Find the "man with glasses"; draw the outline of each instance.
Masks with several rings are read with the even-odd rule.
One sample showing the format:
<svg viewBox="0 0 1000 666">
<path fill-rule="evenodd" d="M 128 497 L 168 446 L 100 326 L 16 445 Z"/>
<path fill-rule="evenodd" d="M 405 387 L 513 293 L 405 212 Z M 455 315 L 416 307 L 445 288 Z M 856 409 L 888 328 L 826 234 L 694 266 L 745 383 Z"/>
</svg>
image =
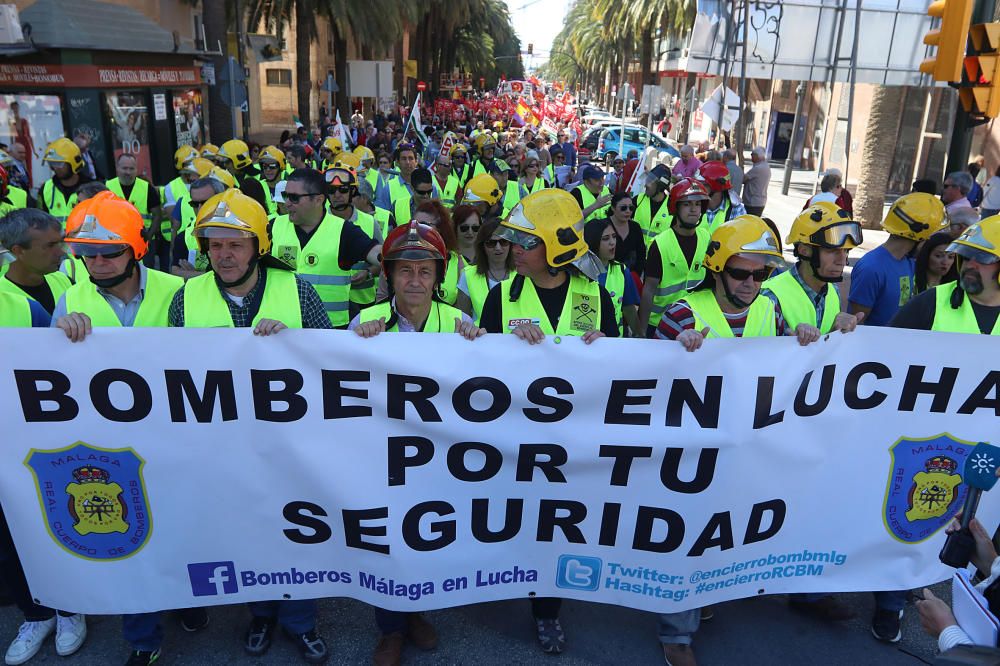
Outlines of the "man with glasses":
<svg viewBox="0 0 1000 666">
<path fill-rule="evenodd" d="M 409 222 L 418 206 L 427 201 L 439 198 L 439 193 L 434 183 L 434 178 L 430 171 L 422 167 L 413 170 L 410 175 L 410 183 L 408 187 L 397 189 L 397 196 L 393 199 L 390 211 L 390 227 L 394 228 Z"/>
<path fill-rule="evenodd" d="M 949 173 L 945 178 L 941 195 L 941 199 L 945 206 L 946 212 L 950 213 L 955 210 L 962 208 L 971 208 L 973 207 L 967 196 L 972 189 L 974 180 L 969 172 L 961 171 Z"/>
<path fill-rule="evenodd" d="M 285 158 L 283 152 L 274 146 L 267 146 L 259 153 L 258 164 L 261 173 L 258 179 L 264 187 L 268 200 L 267 212 L 270 218 L 277 214 L 277 204 L 274 200 L 274 195 L 278 184 L 287 175 L 285 167 Z"/>
<path fill-rule="evenodd" d="M 359 182 L 353 164 L 348 162 L 354 155 L 342 154 L 334 163 L 334 167 L 324 172 L 324 179 L 327 184 L 328 200 L 331 214 L 359 228 L 378 244 L 382 243 L 382 226 L 377 224 L 374 216 L 355 207 L 354 203 L 358 194 Z M 354 272 L 351 278 L 349 314 L 351 318 L 359 311 L 375 302 L 377 272 L 363 259 L 353 266 Z"/>
<path fill-rule="evenodd" d="M 331 324 L 335 328 L 345 329 L 350 320 L 350 292 L 356 264 L 365 262 L 373 273 L 377 272 L 381 246 L 360 227 L 348 220 L 328 212 L 326 202 L 328 187 L 323 174 L 311 169 L 299 169 L 288 175 L 284 197 L 288 213 L 275 219 L 272 228 L 274 250 L 273 256 L 293 269 L 301 279 L 313 285 L 319 294 Z M 338 201 L 350 202 L 351 186 L 342 169 L 335 169 L 331 176 Z M 348 192 L 340 193 L 340 187 L 348 187 Z"/>
<path fill-rule="evenodd" d="M 459 180 L 460 187 L 464 188 L 472 176 L 471 172 L 471 168 L 468 163 L 468 149 L 460 143 L 456 143 L 450 150 L 450 156 L 452 163 L 452 169 L 453 173 Z"/>
<path fill-rule="evenodd" d="M 79 279 L 59 300 L 53 313 L 51 326 L 61 329 L 71 342 L 81 342 L 97 327 L 167 327 L 168 309 L 174 294 L 185 284 L 181 278 L 145 267 L 140 261 L 149 249 L 143 234 L 144 222 L 135 207 L 106 190 L 76 205 L 68 218 L 65 241 L 73 254 L 82 258 L 90 279 Z M 122 615 L 123 633 L 132 648 L 129 664 L 142 665 L 151 664 L 158 659 L 163 636 L 159 612 Z M 203 608 L 182 610 L 181 623 L 187 631 L 198 631 L 208 625 L 208 612 Z"/>
<path fill-rule="evenodd" d="M 942 200 L 929 194 L 914 191 L 894 201 L 881 226 L 890 236 L 883 244 L 861 257 L 853 269 L 851 276 L 848 311 L 852 313 L 864 313 L 864 325 L 886 326 L 899 309 L 909 301 L 914 292 L 915 255 L 918 245 L 936 232 L 948 228 L 948 222 Z M 885 601 L 887 609 L 901 610 L 905 596 Z"/>
<path fill-rule="evenodd" d="M 440 199 L 443 205 L 450 209 L 460 200 L 461 183 L 459 177 L 453 173 L 451 157 L 447 154 L 439 152 L 434 162 L 435 185 L 440 193 Z"/>
<path fill-rule="evenodd" d="M 562 130 L 559 132 L 558 139 L 559 143 L 557 145 L 562 149 L 565 156 L 565 163 L 575 168 L 577 155 L 575 144 L 571 140 L 570 133 L 566 130 Z"/>
</svg>

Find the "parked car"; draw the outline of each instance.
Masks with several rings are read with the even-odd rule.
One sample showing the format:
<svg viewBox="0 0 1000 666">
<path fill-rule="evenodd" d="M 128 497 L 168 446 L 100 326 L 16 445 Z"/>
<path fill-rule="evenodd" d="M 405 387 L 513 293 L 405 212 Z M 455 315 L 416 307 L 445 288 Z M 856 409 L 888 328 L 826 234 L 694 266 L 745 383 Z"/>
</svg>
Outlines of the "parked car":
<svg viewBox="0 0 1000 666">
<path fill-rule="evenodd" d="M 623 151 L 626 156 L 632 149 L 641 154 L 645 148 L 648 135 L 649 145 L 661 153 L 669 154 L 672 159 L 680 159 L 680 151 L 664 139 L 655 133 L 649 133 L 645 127 L 626 125 L 625 130 Z M 603 161 L 610 165 L 619 150 L 621 126 L 602 129 L 589 158 L 594 161 Z"/>
<path fill-rule="evenodd" d="M 581 138 L 577 152 L 579 164 L 583 165 L 590 162 L 593 158 L 593 154 L 597 149 L 598 142 L 601 134 L 606 128 L 605 126 L 597 126 L 585 130 Z"/>
</svg>

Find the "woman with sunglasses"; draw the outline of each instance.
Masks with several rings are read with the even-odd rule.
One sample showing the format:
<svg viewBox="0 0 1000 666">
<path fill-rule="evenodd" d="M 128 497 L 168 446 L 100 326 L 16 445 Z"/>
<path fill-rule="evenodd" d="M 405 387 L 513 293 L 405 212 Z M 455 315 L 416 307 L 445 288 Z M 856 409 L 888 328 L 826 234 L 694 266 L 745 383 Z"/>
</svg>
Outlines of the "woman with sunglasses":
<svg viewBox="0 0 1000 666">
<path fill-rule="evenodd" d="M 467 264 L 472 264 L 476 262 L 477 250 L 477 236 L 482 224 L 482 219 L 476 209 L 469 205 L 461 205 L 454 208 L 451 215 L 456 233 L 458 251 Z"/>
<path fill-rule="evenodd" d="M 644 337 L 645 330 L 639 326 L 638 312 L 639 296 L 635 283 L 628 269 L 620 262 L 616 260 L 616 249 L 620 241 L 611 218 L 604 218 L 587 223 L 584 230 L 584 237 L 591 251 L 600 259 L 604 271 L 597 280 L 608 292 L 614 304 L 620 335 L 625 336 L 624 324 L 627 324 L 631 335 Z"/>
<path fill-rule="evenodd" d="M 514 262 L 509 241 L 495 235 L 501 222 L 496 218 L 485 221 L 479 228 L 475 241 L 475 258 L 473 264 L 465 267 L 465 287 L 472 304 L 473 316 L 478 325 L 485 301 L 491 289 L 498 284 L 512 279 L 514 271 Z"/>
<path fill-rule="evenodd" d="M 646 246 L 642 229 L 633 217 L 636 209 L 634 201 L 630 193 L 623 192 L 612 195 L 608 220 L 613 226 L 618 238 L 616 253 L 614 259 L 624 265 L 628 270 L 642 276 L 645 269 L 646 257 Z"/>
<path fill-rule="evenodd" d="M 548 186 L 541 176 L 540 161 L 537 151 L 531 150 L 526 153 L 526 155 L 519 183 L 522 197 L 535 193 Z"/>
</svg>

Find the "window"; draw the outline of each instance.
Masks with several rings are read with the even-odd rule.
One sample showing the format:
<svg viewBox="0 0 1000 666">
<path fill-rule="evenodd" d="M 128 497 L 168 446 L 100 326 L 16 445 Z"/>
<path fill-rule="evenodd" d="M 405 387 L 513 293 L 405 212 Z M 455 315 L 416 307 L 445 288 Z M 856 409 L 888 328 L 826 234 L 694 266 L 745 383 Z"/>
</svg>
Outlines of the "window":
<svg viewBox="0 0 1000 666">
<path fill-rule="evenodd" d="M 633 129 L 625 129 L 625 141 L 633 143 L 639 143 L 644 141 L 640 137 L 639 130 Z"/>
<path fill-rule="evenodd" d="M 266 82 L 268 86 L 276 86 L 291 87 L 291 69 L 268 69 L 266 72 Z"/>
</svg>

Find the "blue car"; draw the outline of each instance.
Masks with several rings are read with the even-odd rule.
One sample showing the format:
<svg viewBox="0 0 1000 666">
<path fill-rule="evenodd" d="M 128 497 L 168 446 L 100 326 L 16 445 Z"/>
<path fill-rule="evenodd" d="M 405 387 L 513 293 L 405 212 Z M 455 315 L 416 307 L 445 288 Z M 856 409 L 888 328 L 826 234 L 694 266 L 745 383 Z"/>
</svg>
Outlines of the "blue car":
<svg viewBox="0 0 1000 666">
<path fill-rule="evenodd" d="M 650 135 L 645 127 L 625 126 L 624 145 L 623 151 L 626 156 L 631 150 L 635 150 L 641 155 L 645 148 L 647 135 L 649 136 L 649 146 L 654 148 L 660 153 L 667 153 L 674 159 L 679 159 L 680 155 L 678 150 L 654 133 Z M 603 161 L 610 164 L 618 154 L 619 148 L 621 127 L 612 127 L 602 131 L 592 158 L 595 161 Z"/>
</svg>

